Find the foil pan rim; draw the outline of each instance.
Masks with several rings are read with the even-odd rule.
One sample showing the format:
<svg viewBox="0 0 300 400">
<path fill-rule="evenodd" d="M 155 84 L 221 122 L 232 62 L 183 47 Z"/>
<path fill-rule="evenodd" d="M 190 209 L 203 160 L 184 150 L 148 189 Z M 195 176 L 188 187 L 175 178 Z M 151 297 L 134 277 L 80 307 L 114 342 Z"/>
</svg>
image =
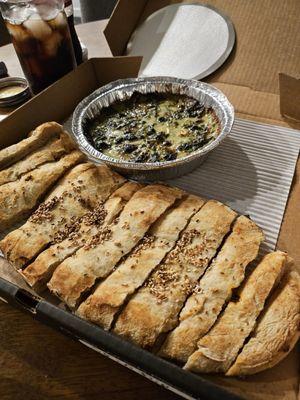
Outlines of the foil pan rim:
<svg viewBox="0 0 300 400">
<path fill-rule="evenodd" d="M 92 160 L 97 163 L 104 162 L 113 167 L 120 167 L 132 171 L 152 171 L 172 168 L 191 162 L 205 155 L 217 147 L 225 138 L 230 133 L 234 120 L 234 108 L 225 95 L 217 88 L 209 84 L 193 79 L 183 79 L 170 77 L 158 76 L 156 77 L 144 77 L 119 79 L 109 83 L 97 89 L 81 101 L 74 110 L 72 121 L 72 134 L 80 149 Z M 123 91 L 125 99 L 131 97 L 128 94 L 138 91 L 138 86 L 142 84 L 147 85 L 166 85 L 166 92 L 170 91 L 170 84 L 178 85 L 178 87 L 195 89 L 200 94 L 205 95 L 212 99 L 214 103 L 212 107 L 222 112 L 224 118 L 221 122 L 222 128 L 220 134 L 213 141 L 196 151 L 186 156 L 175 160 L 158 162 L 138 163 L 109 157 L 94 148 L 88 141 L 84 133 L 84 120 L 86 119 L 88 111 L 97 103 L 117 91 Z M 147 92 L 149 93 L 155 90 Z"/>
</svg>

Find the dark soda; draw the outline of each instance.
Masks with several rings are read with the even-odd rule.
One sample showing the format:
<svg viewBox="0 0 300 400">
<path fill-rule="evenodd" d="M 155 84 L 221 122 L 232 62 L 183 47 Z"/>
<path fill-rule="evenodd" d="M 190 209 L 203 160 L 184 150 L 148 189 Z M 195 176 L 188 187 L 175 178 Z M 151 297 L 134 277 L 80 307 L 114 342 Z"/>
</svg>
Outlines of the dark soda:
<svg viewBox="0 0 300 400">
<path fill-rule="evenodd" d="M 12 37 L 13 43 L 24 73 L 34 94 L 38 93 L 72 70 L 76 67 L 76 62 L 66 14 L 61 10 L 54 18 L 48 19 L 43 19 L 40 15 L 36 14 L 32 15 L 22 23 L 15 24 L 6 19 L 6 25 Z"/>
</svg>

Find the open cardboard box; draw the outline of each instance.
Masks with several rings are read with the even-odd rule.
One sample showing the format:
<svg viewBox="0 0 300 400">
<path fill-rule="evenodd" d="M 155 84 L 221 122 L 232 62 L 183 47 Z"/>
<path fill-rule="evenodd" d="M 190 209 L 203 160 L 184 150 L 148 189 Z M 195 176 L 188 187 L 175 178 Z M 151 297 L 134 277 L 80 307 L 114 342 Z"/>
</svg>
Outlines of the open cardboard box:
<svg viewBox="0 0 300 400">
<path fill-rule="evenodd" d="M 258 0 L 254 0 L 240 7 L 238 0 L 232 0 L 224 5 L 221 0 L 209 1 L 230 16 L 235 26 L 237 35 L 237 45 L 230 58 L 217 72 L 205 80 L 220 88 L 228 97 L 235 107 L 236 116 L 273 124 L 289 125 L 300 129 L 300 122 L 286 120 L 280 115 L 279 98 L 285 109 L 289 112 L 289 99 L 284 84 L 279 96 L 278 73 L 283 72 L 294 75 L 300 71 L 300 59 L 296 57 L 296 48 L 285 46 L 286 42 L 292 44 L 297 32 L 297 0 L 291 0 L 289 12 L 283 17 L 270 0 L 265 0 L 264 5 Z M 117 361 L 178 393 L 187 398 L 216 399 L 230 399 L 236 396 L 222 392 L 222 387 L 244 398 L 264 400 L 274 399 L 295 400 L 299 394 L 299 346 L 279 365 L 267 371 L 242 380 L 238 379 L 209 376 L 200 377 L 186 372 L 174 365 L 158 358 L 60 309 L 46 301 L 40 301 L 21 291 L 18 287 L 25 287 L 21 278 L 10 272 L 6 262 L 2 261 L 0 276 L 18 284 L 14 286 L 0 280 L 0 295 L 9 302 L 30 312 L 38 319 L 68 333 L 93 349 L 104 353 Z M 22 138 L 32 129 L 40 123 L 51 120 L 62 121 L 68 118 L 80 100 L 100 86 L 113 80 L 137 75 L 140 61 L 138 57 L 116 57 L 90 60 L 18 109 L 0 123 L 0 147 L 4 147 L 16 142 Z M 120 0 L 105 31 L 108 42 L 114 55 L 123 55 L 128 39 L 138 23 L 158 8 L 176 1 L 160 0 Z M 300 181 L 300 162 L 298 162 L 292 187 L 278 241 L 278 248 L 288 252 L 300 267 Z M 284 40 L 280 37 L 281 32 L 285 32 Z M 293 109 L 294 117 L 300 116 Z M 271 30 L 275 24 L 277 29 Z"/>
<path fill-rule="evenodd" d="M 299 28 L 299 0 L 290 0 L 286 8 L 281 2 L 254 0 L 242 4 L 239 0 L 224 1 L 220 0 L 209 0 L 204 2 L 196 0 L 119 0 L 104 32 L 113 55 L 118 56 L 125 54 L 128 41 L 136 28 L 152 13 L 165 6 L 176 3 L 205 3 L 215 7 L 231 18 L 236 31 L 236 45 L 228 60 L 215 73 L 204 79 L 224 92 L 235 107 L 236 116 L 261 122 L 289 126 L 300 130 L 300 78 L 300 58 L 297 52 Z M 284 361 L 275 368 L 242 381 L 234 379 L 210 377 L 208 378 L 249 399 L 296 399 L 299 395 L 300 358 L 299 347 Z M 294 178 L 277 244 L 278 248 L 288 252 L 300 267 L 300 181 L 300 161 L 298 160 Z M 286 118 L 282 114 L 291 118 Z"/>
</svg>

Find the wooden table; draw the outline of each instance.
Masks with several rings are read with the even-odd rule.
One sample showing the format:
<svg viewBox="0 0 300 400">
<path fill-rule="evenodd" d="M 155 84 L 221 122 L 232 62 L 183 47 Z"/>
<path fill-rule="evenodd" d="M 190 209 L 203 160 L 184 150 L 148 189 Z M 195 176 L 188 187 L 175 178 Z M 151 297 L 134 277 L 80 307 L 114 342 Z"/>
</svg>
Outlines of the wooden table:
<svg viewBox="0 0 300 400">
<path fill-rule="evenodd" d="M 56 399 L 79 400 L 126 400 L 132 400 L 177 399 L 178 397 L 95 352 L 32 319 L 32 317 L 24 314 L 5 304 L 0 301 L 0 400 L 52 400 Z M 104 56 L 110 56 L 111 54 L 102 32 L 106 22 L 102 21 L 81 25 L 77 27 L 78 34 L 89 50 L 89 57 Z M 8 45 L 0 48 L 0 60 L 4 60 L 11 76 L 21 76 L 22 72 L 12 45 Z"/>
</svg>

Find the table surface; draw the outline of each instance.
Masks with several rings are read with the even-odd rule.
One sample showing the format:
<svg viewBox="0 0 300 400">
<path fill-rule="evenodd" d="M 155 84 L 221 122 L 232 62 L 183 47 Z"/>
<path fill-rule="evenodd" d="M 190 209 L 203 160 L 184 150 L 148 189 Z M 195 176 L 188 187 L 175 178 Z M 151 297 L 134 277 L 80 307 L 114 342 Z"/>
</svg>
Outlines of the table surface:
<svg viewBox="0 0 300 400">
<path fill-rule="evenodd" d="M 0 302 L 0 400 L 46 400 L 50 399 L 85 400 L 99 399 L 104 400 L 133 400 L 143 398 L 143 400 L 162 399 L 160 400 L 178 399 L 178 397 L 144 378 L 72 340 L 32 319 L 32 317 L 24 314 L 8 305 Z M 107 21 L 98 21 L 77 26 L 77 32 L 82 42 L 88 47 L 89 57 L 111 56 L 111 52 L 102 33 Z M 22 76 L 22 71 L 12 45 L 0 47 L 0 60 L 5 60 L 10 76 Z"/>
</svg>

